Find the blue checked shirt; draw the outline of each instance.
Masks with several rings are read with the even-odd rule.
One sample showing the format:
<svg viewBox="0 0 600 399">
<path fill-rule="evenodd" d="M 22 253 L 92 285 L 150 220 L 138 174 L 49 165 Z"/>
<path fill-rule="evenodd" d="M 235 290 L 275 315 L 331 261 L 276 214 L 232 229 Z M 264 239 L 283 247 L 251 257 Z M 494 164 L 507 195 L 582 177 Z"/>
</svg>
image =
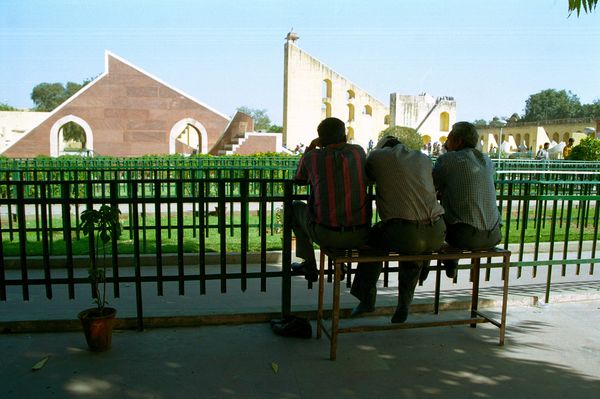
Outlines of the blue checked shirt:
<svg viewBox="0 0 600 399">
<path fill-rule="evenodd" d="M 441 195 L 441 202 L 445 212 L 445 219 L 447 224 L 464 223 L 470 225 L 480 230 L 487 231 L 491 230 L 500 223 L 500 217 L 497 206 L 494 182 L 494 168 L 492 162 L 488 156 L 475 149 L 465 148 L 457 151 L 451 151 L 439 157 L 433 169 L 434 184 Z"/>
</svg>

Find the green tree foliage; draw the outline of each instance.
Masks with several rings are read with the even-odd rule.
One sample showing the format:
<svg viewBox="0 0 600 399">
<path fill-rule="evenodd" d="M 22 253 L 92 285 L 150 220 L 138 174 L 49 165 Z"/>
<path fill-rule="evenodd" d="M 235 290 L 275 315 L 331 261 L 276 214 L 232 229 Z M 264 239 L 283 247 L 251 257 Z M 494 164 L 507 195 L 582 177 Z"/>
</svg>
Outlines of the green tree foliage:
<svg viewBox="0 0 600 399">
<path fill-rule="evenodd" d="M 600 118 L 600 99 L 596 99 L 593 103 L 589 104 L 583 104 L 581 108 L 581 117 Z"/>
<path fill-rule="evenodd" d="M 577 11 L 576 12 L 579 17 L 582 7 L 585 13 L 590 13 L 597 7 L 598 0 L 569 0 L 568 4 L 569 16 L 573 11 Z"/>
<path fill-rule="evenodd" d="M 395 137 L 399 139 L 407 148 L 414 150 L 420 150 L 423 145 L 422 137 L 415 129 L 407 127 L 394 126 L 386 129 L 380 132 L 379 138 L 390 135 Z"/>
<path fill-rule="evenodd" d="M 581 104 L 579 98 L 574 94 L 569 91 L 562 90 L 558 91 L 554 89 L 548 89 L 532 95 L 526 101 L 525 114 L 522 121 L 536 121 L 556 119 L 571 118 L 581 116 Z"/>
<path fill-rule="evenodd" d="M 488 126 L 488 122 L 486 120 L 482 119 L 478 119 L 478 120 L 473 121 L 473 125 L 477 128 L 484 128 Z"/>
<path fill-rule="evenodd" d="M 254 130 L 257 131 L 263 130 L 268 131 L 271 126 L 271 121 L 267 114 L 267 109 L 256 109 L 243 106 L 238 108 L 237 107 L 237 111 L 242 112 L 252 117 L 254 122 Z"/>
<path fill-rule="evenodd" d="M 86 144 L 86 137 L 84 129 L 81 126 L 74 122 L 69 122 L 62 126 L 63 140 L 66 141 L 72 140 L 82 142 L 82 148 L 85 148 Z"/>
<path fill-rule="evenodd" d="M 273 124 L 269 127 L 268 132 L 273 133 L 279 133 L 283 132 L 283 128 L 282 126 Z"/>
<path fill-rule="evenodd" d="M 84 86 L 92 80 L 89 79 L 80 84 L 72 82 L 67 82 L 65 86 L 61 83 L 48 83 L 44 82 L 39 84 L 34 87 L 31 94 L 31 98 L 35 105 L 35 111 L 52 111 L 78 91 Z"/>
<path fill-rule="evenodd" d="M 568 159 L 571 160 L 575 160 L 596 161 L 600 160 L 600 140 L 592 137 L 587 137 L 582 139 L 578 145 L 574 147 Z"/>
<path fill-rule="evenodd" d="M 9 105 L 4 103 L 0 103 L 0 111 L 16 111 L 17 109 Z"/>
</svg>

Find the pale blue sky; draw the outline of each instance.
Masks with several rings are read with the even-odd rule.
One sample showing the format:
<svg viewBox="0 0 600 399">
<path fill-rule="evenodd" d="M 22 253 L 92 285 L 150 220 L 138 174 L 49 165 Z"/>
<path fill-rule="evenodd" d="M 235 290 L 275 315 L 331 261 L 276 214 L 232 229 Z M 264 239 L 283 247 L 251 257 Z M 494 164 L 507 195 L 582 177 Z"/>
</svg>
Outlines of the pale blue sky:
<svg viewBox="0 0 600 399">
<path fill-rule="evenodd" d="M 390 93 L 415 94 L 427 92 L 435 96 L 454 96 L 458 104 L 458 118 L 463 120 L 490 119 L 495 115 L 508 116 L 514 112 L 522 113 L 528 96 L 548 88 L 572 90 L 585 104 L 600 98 L 600 9 L 589 15 L 568 17 L 567 0 L 315 0 L 256 0 L 252 1 L 234 0 L 0 0 L 0 101 L 18 107 L 31 107 L 30 90 L 40 82 L 80 82 L 103 72 L 105 48 L 223 113 L 231 116 L 239 105 L 266 109 L 273 122 L 282 123 L 284 37 L 292 27 L 300 35 L 299 46 L 386 104 Z"/>
</svg>

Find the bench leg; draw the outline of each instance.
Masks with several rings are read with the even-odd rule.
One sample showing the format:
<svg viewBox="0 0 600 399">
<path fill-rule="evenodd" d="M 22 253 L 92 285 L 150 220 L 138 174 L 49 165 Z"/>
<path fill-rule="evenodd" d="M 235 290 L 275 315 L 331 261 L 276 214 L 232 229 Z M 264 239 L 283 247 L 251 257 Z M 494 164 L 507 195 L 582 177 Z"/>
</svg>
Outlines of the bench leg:
<svg viewBox="0 0 600 399">
<path fill-rule="evenodd" d="M 441 275 L 441 271 L 442 261 L 438 259 L 437 263 L 437 267 L 435 275 L 436 280 L 435 283 L 434 306 L 434 314 L 439 314 L 440 293 Z"/>
<path fill-rule="evenodd" d="M 504 281 L 503 288 L 502 306 L 500 326 L 499 345 L 503 347 L 505 338 L 506 324 L 507 303 L 508 297 L 509 275 L 510 255 L 504 255 L 504 261 L 502 270 L 503 280 Z"/>
<path fill-rule="evenodd" d="M 325 255 L 322 250 L 320 254 L 319 278 L 318 299 L 317 322 L 317 327 L 316 338 L 320 339 L 322 335 L 323 310 L 324 302 L 324 283 Z"/>
<path fill-rule="evenodd" d="M 471 317 L 477 317 L 478 301 L 479 288 L 480 270 L 480 258 L 473 258 L 472 261 L 472 266 L 471 270 L 472 278 L 472 294 L 471 313 Z M 474 323 L 469 325 L 473 328 L 476 328 L 476 323 Z"/>
<path fill-rule="evenodd" d="M 337 342 L 339 322 L 340 298 L 340 288 L 341 270 L 342 264 L 336 261 L 334 264 L 334 275 L 333 296 L 332 323 L 331 333 L 330 352 L 330 360 L 336 360 Z"/>
</svg>

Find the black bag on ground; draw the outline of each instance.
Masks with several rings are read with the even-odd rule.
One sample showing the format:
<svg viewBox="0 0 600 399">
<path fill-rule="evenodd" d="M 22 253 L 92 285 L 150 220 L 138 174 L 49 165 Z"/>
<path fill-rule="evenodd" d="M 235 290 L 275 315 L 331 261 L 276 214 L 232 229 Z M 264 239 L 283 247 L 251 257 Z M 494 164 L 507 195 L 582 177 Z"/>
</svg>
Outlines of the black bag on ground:
<svg viewBox="0 0 600 399">
<path fill-rule="evenodd" d="M 275 334 L 286 337 L 311 338 L 312 336 L 312 327 L 308 319 L 296 316 L 290 315 L 280 319 L 271 320 L 271 328 Z"/>
</svg>

